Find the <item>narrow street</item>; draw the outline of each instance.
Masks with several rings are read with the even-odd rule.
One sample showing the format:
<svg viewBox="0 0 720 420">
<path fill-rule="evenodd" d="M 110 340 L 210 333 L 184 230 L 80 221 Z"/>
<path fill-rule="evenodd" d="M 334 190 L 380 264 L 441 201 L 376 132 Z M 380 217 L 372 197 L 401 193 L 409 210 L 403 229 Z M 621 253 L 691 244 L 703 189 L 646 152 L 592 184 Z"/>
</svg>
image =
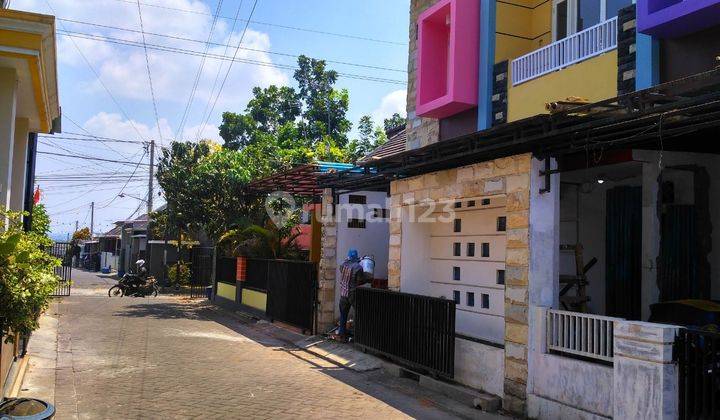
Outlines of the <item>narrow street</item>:
<svg viewBox="0 0 720 420">
<path fill-rule="evenodd" d="M 72 296 L 60 299 L 53 304 L 41 328 L 31 342 L 31 363 L 23 385 L 23 396 L 54 395 L 58 419 L 145 418 L 384 418 L 425 418 L 480 417 L 484 414 L 428 393 L 409 380 L 391 377 L 379 371 L 358 373 L 337 366 L 267 335 L 255 326 L 227 316 L 205 302 L 165 296 L 154 298 L 108 298 L 105 291 L 114 281 L 74 269 Z M 55 365 L 33 354 L 34 349 L 47 347 L 53 336 L 53 328 L 57 329 L 57 357 Z M 54 379 L 48 377 L 54 369 Z"/>
</svg>

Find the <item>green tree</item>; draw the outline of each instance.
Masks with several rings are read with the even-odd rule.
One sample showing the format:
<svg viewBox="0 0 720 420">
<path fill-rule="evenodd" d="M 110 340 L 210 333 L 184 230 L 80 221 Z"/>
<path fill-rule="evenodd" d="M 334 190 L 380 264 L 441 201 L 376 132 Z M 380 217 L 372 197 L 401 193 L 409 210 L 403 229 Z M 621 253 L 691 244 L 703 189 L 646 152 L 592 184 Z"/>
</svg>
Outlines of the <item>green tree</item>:
<svg viewBox="0 0 720 420">
<path fill-rule="evenodd" d="M 91 239 L 91 235 L 90 230 L 88 227 L 84 227 L 74 232 L 71 240 L 73 244 L 77 244 L 79 241 L 84 240 L 89 240 Z"/>
<path fill-rule="evenodd" d="M 174 226 L 178 229 L 195 231 L 200 228 L 204 219 L 204 211 L 201 200 L 205 192 L 198 186 L 194 172 L 203 159 L 210 155 L 213 144 L 207 141 L 202 141 L 198 143 L 191 143 L 173 142 L 169 148 L 164 150 L 159 160 L 156 177 L 159 185 L 162 189 L 168 206 L 167 222 L 170 226 Z"/>
<path fill-rule="evenodd" d="M 346 117 L 349 106 L 349 93 L 345 90 L 338 90 L 334 88 L 338 75 L 336 71 L 326 69 L 325 61 L 300 56 L 294 76 L 298 84 L 298 90 L 290 87 L 253 88 L 253 96 L 243 113 L 225 112 L 220 127 L 220 134 L 227 148 L 239 150 L 261 140 L 264 135 L 269 135 L 284 152 L 284 157 L 301 158 L 300 162 L 292 160 L 292 164 L 304 162 L 307 155 L 311 155 L 317 144 L 325 141 L 328 136 L 337 147 L 344 148 L 348 142 L 347 135 L 352 125 Z"/>
<path fill-rule="evenodd" d="M 398 113 L 394 113 L 391 117 L 384 120 L 384 129 L 386 133 L 392 130 L 396 129 L 400 127 L 405 127 L 407 123 L 407 118 L 403 117 Z"/>
<path fill-rule="evenodd" d="M 375 125 L 371 117 L 367 115 L 361 118 L 358 124 L 358 138 L 350 142 L 347 153 L 350 160 L 354 162 L 365 156 L 377 147 L 383 144 L 387 141 L 387 137 L 384 131 L 381 127 Z"/>
</svg>

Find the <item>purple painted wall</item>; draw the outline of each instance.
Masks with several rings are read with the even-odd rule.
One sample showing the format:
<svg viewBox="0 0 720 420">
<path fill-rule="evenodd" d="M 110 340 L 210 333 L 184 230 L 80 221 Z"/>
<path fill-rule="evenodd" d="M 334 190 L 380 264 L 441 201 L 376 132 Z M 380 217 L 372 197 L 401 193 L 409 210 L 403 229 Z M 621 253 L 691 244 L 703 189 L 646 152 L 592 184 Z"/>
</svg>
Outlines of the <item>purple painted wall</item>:
<svg viewBox="0 0 720 420">
<path fill-rule="evenodd" d="M 637 0 L 637 17 L 638 31 L 643 33 L 661 38 L 675 38 L 702 30 L 720 24 L 720 0 Z"/>
<path fill-rule="evenodd" d="M 479 0 L 442 0 L 418 16 L 418 58 L 416 112 L 419 116 L 434 118 L 444 118 L 477 106 L 478 98 L 479 16 Z"/>
</svg>

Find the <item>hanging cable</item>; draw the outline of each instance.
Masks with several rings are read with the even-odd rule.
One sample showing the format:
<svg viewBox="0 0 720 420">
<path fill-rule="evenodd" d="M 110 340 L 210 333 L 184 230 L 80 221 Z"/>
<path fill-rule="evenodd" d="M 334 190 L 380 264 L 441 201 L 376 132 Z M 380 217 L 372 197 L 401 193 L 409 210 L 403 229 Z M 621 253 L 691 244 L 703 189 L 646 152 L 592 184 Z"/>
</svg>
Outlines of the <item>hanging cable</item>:
<svg viewBox="0 0 720 420">
<path fill-rule="evenodd" d="M 142 39 L 144 51 L 146 66 L 150 89 L 153 106 L 154 114 L 157 126 L 158 133 L 161 146 L 163 145 L 163 138 L 161 130 L 157 104 L 155 96 L 154 88 L 150 66 L 145 36 L 144 27 L 141 8 L 140 1 L 138 0 L 137 4 L 140 26 L 142 34 Z"/>
<path fill-rule="evenodd" d="M 256 8 L 258 0 L 254 0 L 253 5 L 248 20 L 247 20 L 236 49 L 225 75 L 223 80 L 219 88 L 216 96 L 212 106 L 209 111 L 207 117 L 203 122 L 200 129 L 200 133 L 204 132 L 205 127 L 211 115 L 214 110 L 218 100 L 226 83 L 238 52 L 247 31 L 248 27 Z M 211 100 L 211 97 L 208 99 Z"/>
<path fill-rule="evenodd" d="M 217 20 L 217 18 L 221 10 L 223 0 L 219 0 L 217 4 L 216 11 L 211 26 L 202 56 L 201 61 L 195 76 L 194 82 L 179 125 L 176 132 L 175 139 L 178 139 L 183 130 L 192 105 L 202 72 L 203 72 L 213 34 Z"/>
<path fill-rule="evenodd" d="M 128 121 L 136 132 L 137 132 L 141 139 L 145 140 L 144 138 L 124 109 L 119 103 L 109 89 L 102 80 L 99 74 L 94 67 L 90 62 L 74 40 L 71 37 L 71 42 L 84 61 L 93 73 L 98 81 L 104 89 L 107 92 L 111 99 Z M 49 0 L 45 0 L 45 2 L 50 9 L 53 15 L 57 14 L 55 10 L 49 2 Z M 60 22 L 61 27 L 65 30 L 66 29 L 63 23 L 64 22 Z"/>
</svg>

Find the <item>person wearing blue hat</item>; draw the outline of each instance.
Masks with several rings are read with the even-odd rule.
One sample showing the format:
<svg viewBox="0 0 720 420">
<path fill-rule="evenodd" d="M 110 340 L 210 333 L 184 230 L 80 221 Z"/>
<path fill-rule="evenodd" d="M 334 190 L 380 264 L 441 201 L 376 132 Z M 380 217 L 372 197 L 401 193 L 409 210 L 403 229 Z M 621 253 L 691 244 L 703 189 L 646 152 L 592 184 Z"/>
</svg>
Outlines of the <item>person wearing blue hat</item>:
<svg viewBox="0 0 720 420">
<path fill-rule="evenodd" d="M 340 314 L 340 324 L 338 330 L 339 339 L 345 340 L 347 335 L 347 322 L 349 313 L 351 308 L 354 304 L 355 289 L 361 285 L 367 283 L 360 261 L 358 251 L 354 249 L 349 249 L 345 262 L 341 265 L 340 270 L 339 286 L 340 290 L 340 300 L 339 304 Z"/>
</svg>

